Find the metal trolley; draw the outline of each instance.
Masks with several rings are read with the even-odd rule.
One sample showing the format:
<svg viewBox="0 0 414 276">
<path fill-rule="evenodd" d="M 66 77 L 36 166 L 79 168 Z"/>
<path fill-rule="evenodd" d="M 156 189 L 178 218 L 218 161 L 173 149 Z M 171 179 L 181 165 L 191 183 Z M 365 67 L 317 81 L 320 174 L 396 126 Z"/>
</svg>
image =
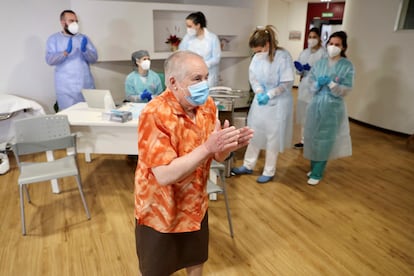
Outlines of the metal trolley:
<svg viewBox="0 0 414 276">
<path fill-rule="evenodd" d="M 246 113 L 235 112 L 236 109 L 243 108 L 248 108 L 250 105 L 250 91 L 235 90 L 227 87 L 214 87 L 210 89 L 210 95 L 215 101 L 217 105 L 218 111 L 218 117 L 222 123 L 227 119 L 230 123 L 238 128 L 242 127 L 246 125 L 247 117 Z M 230 178 L 230 171 L 232 166 L 233 160 L 232 155 L 224 162 L 225 168 L 225 176 Z"/>
</svg>

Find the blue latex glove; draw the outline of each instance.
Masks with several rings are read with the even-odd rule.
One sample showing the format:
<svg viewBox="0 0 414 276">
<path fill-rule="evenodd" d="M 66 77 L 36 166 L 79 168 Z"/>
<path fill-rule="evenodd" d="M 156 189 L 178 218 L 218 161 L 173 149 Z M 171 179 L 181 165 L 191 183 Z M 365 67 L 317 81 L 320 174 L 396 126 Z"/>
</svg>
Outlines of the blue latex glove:
<svg viewBox="0 0 414 276">
<path fill-rule="evenodd" d="M 307 62 L 304 66 L 303 64 L 303 70 L 310 71 L 311 67 Z"/>
<path fill-rule="evenodd" d="M 294 61 L 294 65 L 297 71 L 302 72 L 304 69 L 301 63 L 297 61 Z"/>
<path fill-rule="evenodd" d="M 323 87 L 325 85 L 329 84 L 331 80 L 328 76 L 324 75 L 326 76 L 322 76 L 318 77 L 317 82 L 317 83 L 319 87 Z"/>
<path fill-rule="evenodd" d="M 268 102 L 270 98 L 269 97 L 266 93 L 261 93 L 257 95 L 258 104 L 261 105 L 266 105 Z"/>
<path fill-rule="evenodd" d="M 71 53 L 72 49 L 72 38 L 71 36 L 68 42 L 66 50 L 65 50 L 68 54 Z"/>
<path fill-rule="evenodd" d="M 81 41 L 81 51 L 84 52 L 86 51 L 87 42 L 88 42 L 86 37 L 84 35 Z"/>
<path fill-rule="evenodd" d="M 141 95 L 140 96 L 140 97 L 142 101 L 147 101 L 148 103 L 151 99 L 152 101 L 152 95 L 146 88 Z"/>
</svg>

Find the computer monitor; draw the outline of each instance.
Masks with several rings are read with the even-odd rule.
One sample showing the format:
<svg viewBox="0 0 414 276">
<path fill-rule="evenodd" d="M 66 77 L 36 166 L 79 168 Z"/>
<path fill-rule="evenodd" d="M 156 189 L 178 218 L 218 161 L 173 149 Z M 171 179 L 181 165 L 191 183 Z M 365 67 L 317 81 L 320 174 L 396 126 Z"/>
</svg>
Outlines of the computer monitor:
<svg viewBox="0 0 414 276">
<path fill-rule="evenodd" d="M 113 100 L 113 98 L 110 91 L 109 90 L 95 89 L 82 89 L 82 93 L 89 108 L 110 109 L 115 108 L 115 104 Z"/>
</svg>

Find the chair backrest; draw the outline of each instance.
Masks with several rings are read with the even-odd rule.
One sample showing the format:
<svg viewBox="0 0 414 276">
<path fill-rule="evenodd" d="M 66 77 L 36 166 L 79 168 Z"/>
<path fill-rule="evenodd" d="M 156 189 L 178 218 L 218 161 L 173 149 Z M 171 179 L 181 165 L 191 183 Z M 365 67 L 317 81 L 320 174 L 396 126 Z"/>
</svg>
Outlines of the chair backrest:
<svg viewBox="0 0 414 276">
<path fill-rule="evenodd" d="M 75 147 L 76 139 L 71 135 L 69 122 L 66 115 L 44 115 L 42 116 L 32 117 L 14 121 L 15 137 L 16 142 L 14 147 L 14 149 L 18 155 L 34 153 L 43 151 L 61 149 L 71 147 Z"/>
</svg>

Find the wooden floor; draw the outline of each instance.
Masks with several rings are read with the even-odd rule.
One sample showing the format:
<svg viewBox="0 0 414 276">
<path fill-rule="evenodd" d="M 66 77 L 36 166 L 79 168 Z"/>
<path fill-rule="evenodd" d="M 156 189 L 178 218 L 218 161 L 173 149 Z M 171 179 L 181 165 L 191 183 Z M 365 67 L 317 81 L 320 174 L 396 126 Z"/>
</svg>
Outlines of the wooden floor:
<svg viewBox="0 0 414 276">
<path fill-rule="evenodd" d="M 255 182 L 263 165 L 263 157 L 252 176 L 232 177 L 227 179 L 235 236 L 232 240 L 229 234 L 223 197 L 210 202 L 210 246 L 209 259 L 204 268 L 205 275 L 414 275 L 414 145 L 408 146 L 404 137 L 369 128 L 352 122 L 351 127 L 354 156 L 327 163 L 326 177 L 316 186 L 306 185 L 309 162 L 303 158 L 301 150 L 289 149 L 278 157 L 277 176 L 273 182 L 261 186 Z M 16 183 L 17 171 L 14 159 L 10 155 L 11 171 L 0 177 L 0 275 L 29 275 L 34 276 L 57 275 L 109 275 L 137 275 L 138 271 L 134 234 L 133 201 L 133 178 L 135 162 L 122 155 L 93 155 L 92 163 L 86 163 L 81 155 L 80 161 L 85 193 L 93 219 L 87 221 L 74 181 L 68 178 L 61 184 L 62 194 L 52 194 L 48 183 L 30 186 L 32 204 L 26 204 L 27 237 L 21 235 L 18 188 Z M 235 165 L 241 165 L 241 155 L 237 155 Z M 174 275 L 185 275 L 183 270 Z"/>
</svg>

